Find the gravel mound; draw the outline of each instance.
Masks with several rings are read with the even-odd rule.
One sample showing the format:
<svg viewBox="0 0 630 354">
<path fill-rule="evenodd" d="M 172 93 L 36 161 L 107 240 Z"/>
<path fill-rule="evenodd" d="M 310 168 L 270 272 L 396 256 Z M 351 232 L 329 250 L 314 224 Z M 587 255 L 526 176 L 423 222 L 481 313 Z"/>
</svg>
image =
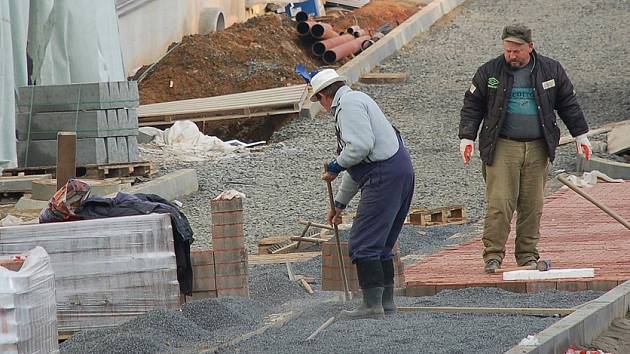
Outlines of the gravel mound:
<svg viewBox="0 0 630 354">
<path fill-rule="evenodd" d="M 257 322 L 261 320 L 264 314 L 269 308 L 267 304 L 257 301 L 235 297 L 228 297 L 226 298 L 212 298 L 193 301 L 185 304 L 182 308 L 182 313 L 184 317 L 207 331 L 214 331 L 222 328 L 236 326 L 245 326 L 249 325 L 253 322 Z"/>
</svg>

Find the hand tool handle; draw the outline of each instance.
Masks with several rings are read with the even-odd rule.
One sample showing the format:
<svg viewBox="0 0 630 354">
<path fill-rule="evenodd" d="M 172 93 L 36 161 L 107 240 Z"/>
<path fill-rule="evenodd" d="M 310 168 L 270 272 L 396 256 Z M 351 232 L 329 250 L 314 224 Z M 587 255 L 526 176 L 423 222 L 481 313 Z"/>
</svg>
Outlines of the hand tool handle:
<svg viewBox="0 0 630 354">
<path fill-rule="evenodd" d="M 592 203 L 610 216 L 616 220 L 628 229 L 630 230 L 630 223 L 623 218 L 614 211 L 605 205 L 600 202 L 596 200 L 588 194 L 580 189 L 564 177 L 565 176 L 558 175 L 557 179 L 571 189 Z"/>
<path fill-rule="evenodd" d="M 350 301 L 350 292 L 346 272 L 340 240 L 338 226 L 333 223 L 334 230 L 339 263 L 340 270 L 344 288 L 344 297 L 345 301 Z M 330 181 L 326 181 L 327 185 L 329 200 L 330 209 L 334 212 L 335 211 L 334 198 L 332 188 L 332 184 Z M 327 172 L 327 163 L 324 162 L 324 172 Z"/>
</svg>

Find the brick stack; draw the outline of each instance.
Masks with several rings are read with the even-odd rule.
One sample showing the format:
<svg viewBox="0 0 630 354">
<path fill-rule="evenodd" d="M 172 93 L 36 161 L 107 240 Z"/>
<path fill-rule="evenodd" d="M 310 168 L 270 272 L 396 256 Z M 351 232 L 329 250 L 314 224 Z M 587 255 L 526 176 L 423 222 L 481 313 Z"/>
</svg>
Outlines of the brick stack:
<svg viewBox="0 0 630 354">
<path fill-rule="evenodd" d="M 224 199 L 220 197 L 211 201 L 212 219 L 212 239 L 214 254 L 217 296 L 234 296 L 249 297 L 248 280 L 247 254 L 244 243 L 243 212 L 242 198 L 236 197 L 229 199 Z"/>
<path fill-rule="evenodd" d="M 194 300 L 211 297 L 217 297 L 216 279 L 214 261 L 214 254 L 213 250 L 191 251 L 191 258 L 193 269 L 193 293 L 192 298 Z"/>
<path fill-rule="evenodd" d="M 340 270 L 335 239 L 334 238 L 322 244 L 322 290 L 331 291 L 344 291 L 344 288 Z M 346 269 L 346 275 L 348 279 L 348 285 L 351 291 L 356 291 L 360 290 L 355 264 L 353 265 L 348 255 L 348 242 L 341 242 L 341 247 L 343 255 L 344 265 Z M 404 270 L 404 266 L 400 258 L 400 253 L 399 246 L 397 243 L 394 249 L 394 279 L 396 288 L 401 288 L 405 286 Z"/>
<path fill-rule="evenodd" d="M 18 167 L 29 167 L 52 166 L 56 165 L 56 144 L 57 133 L 61 131 L 77 133 L 77 166 L 138 162 L 139 156 L 137 139 L 138 131 L 138 117 L 136 109 L 139 103 L 139 99 L 137 83 L 133 81 L 120 82 L 109 82 L 44 86 L 29 86 L 19 88 L 18 106 L 19 112 L 16 119 L 18 163 Z"/>
</svg>

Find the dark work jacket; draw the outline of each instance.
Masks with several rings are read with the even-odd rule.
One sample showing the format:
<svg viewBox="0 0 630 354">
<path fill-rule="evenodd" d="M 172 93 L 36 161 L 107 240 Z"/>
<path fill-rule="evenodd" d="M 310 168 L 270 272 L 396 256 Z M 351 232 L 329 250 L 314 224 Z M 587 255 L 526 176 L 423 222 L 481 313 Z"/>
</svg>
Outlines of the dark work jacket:
<svg viewBox="0 0 630 354">
<path fill-rule="evenodd" d="M 177 276 L 181 292 L 187 295 L 192 295 L 192 280 L 193 276 L 190 252 L 190 245 L 193 241 L 193 232 L 185 215 L 173 204 L 157 195 L 137 193 L 138 194 L 130 194 L 119 192 L 115 198 L 91 197 L 85 200 L 74 213 L 86 219 L 93 219 L 137 215 L 143 215 L 153 213 L 169 213 L 173 227 L 174 246 L 177 266 Z"/>
<path fill-rule="evenodd" d="M 479 131 L 479 149 L 482 161 L 488 165 L 492 165 L 497 141 L 505 118 L 514 80 L 512 70 L 502 55 L 482 65 L 477 71 L 470 88 L 465 94 L 459 129 L 459 138 L 475 140 Z M 559 62 L 550 58 L 540 55 L 533 51 L 531 58 L 534 62 L 531 76 L 539 117 L 538 124 L 541 124 L 549 158 L 552 162 L 555 157 L 555 151 L 559 143 L 560 133 L 556 120 L 556 112 L 574 137 L 588 132 L 588 125 L 576 98 L 574 88 L 564 69 Z"/>
</svg>

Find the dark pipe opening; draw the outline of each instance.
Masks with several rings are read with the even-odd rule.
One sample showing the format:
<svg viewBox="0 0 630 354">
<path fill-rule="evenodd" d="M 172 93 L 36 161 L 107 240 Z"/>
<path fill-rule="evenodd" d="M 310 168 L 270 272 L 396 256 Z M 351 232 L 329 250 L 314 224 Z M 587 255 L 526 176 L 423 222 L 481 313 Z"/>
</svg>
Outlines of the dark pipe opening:
<svg viewBox="0 0 630 354">
<path fill-rule="evenodd" d="M 299 23 L 298 23 L 296 28 L 299 34 L 304 35 L 308 34 L 310 30 L 310 26 L 308 22 L 301 22 Z"/>
<path fill-rule="evenodd" d="M 309 17 L 307 13 L 303 11 L 301 11 L 297 13 L 295 17 L 296 19 L 296 21 L 301 22 L 307 21 Z"/>
<path fill-rule="evenodd" d="M 318 38 L 324 35 L 325 29 L 321 24 L 314 24 L 311 29 L 311 33 L 314 37 Z"/>
<path fill-rule="evenodd" d="M 332 64 L 332 63 L 336 62 L 337 57 L 335 52 L 331 50 L 329 50 L 325 52 L 322 58 L 323 58 L 324 62 L 328 64 Z"/>
<path fill-rule="evenodd" d="M 320 42 L 316 42 L 312 47 L 312 51 L 314 55 L 320 56 L 324 54 L 326 50 L 326 46 L 322 43 Z"/>
</svg>

